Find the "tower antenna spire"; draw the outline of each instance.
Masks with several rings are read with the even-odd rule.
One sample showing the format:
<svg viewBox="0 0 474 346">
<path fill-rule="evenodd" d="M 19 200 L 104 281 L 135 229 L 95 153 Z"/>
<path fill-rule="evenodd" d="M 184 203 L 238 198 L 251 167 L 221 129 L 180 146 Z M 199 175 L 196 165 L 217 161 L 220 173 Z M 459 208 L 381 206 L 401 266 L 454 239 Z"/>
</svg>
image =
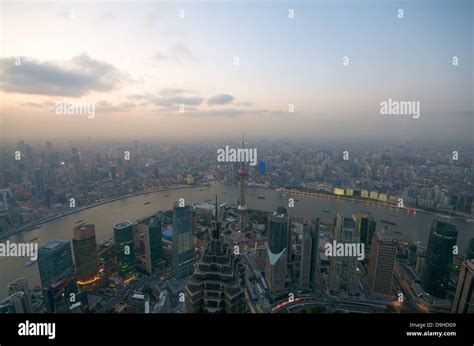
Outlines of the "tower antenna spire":
<svg viewBox="0 0 474 346">
<path fill-rule="evenodd" d="M 217 194 L 215 197 L 215 228 L 213 232 L 213 237 L 214 239 L 218 239 L 219 237 L 219 228 L 218 211 L 218 205 Z"/>
</svg>

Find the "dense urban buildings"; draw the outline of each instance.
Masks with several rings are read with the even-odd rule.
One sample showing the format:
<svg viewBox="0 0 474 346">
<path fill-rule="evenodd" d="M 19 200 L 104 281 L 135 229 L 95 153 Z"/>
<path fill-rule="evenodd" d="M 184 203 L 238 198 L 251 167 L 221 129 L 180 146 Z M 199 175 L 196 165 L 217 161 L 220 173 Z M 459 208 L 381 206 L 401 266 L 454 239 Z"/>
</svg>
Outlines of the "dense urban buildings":
<svg viewBox="0 0 474 346">
<path fill-rule="evenodd" d="M 403 185 L 416 180 L 406 172 L 399 175 L 406 163 L 419 160 L 423 155 L 405 154 L 392 148 L 380 149 L 385 155 L 378 155 L 376 150 L 366 147 L 357 154 L 359 167 L 347 175 L 346 167 L 338 161 L 336 150 L 308 149 L 281 143 L 259 144 L 259 155 L 267 162 L 264 174 L 256 167 L 248 167 L 242 184 L 241 163 L 217 163 L 213 145 L 189 148 L 185 145 L 167 148 L 145 144 L 131 144 L 138 155 L 130 162 L 123 161 L 119 156 L 94 154 L 94 148 L 81 144 L 65 150 L 58 144 L 48 142 L 44 155 L 48 164 L 44 166 L 39 162 L 23 162 L 10 166 L 11 173 L 1 175 L 3 180 L 19 174 L 28 182 L 29 190 L 12 180 L 0 190 L 0 225 L 3 231 L 27 235 L 34 242 L 40 238 L 39 261 L 26 258 L 4 284 L 12 286 L 2 295 L 3 311 L 66 312 L 122 312 L 145 311 L 145 301 L 150 313 L 198 311 L 241 311 L 241 306 L 248 312 L 296 312 L 314 309 L 329 311 L 380 312 L 397 311 L 412 303 L 419 312 L 465 311 L 470 306 L 463 299 L 469 296 L 469 268 L 462 264 L 471 254 L 468 213 L 464 212 L 468 198 L 452 198 L 453 209 L 444 212 L 437 207 L 420 209 L 408 199 L 403 207 L 398 206 L 398 199 L 403 197 Z M 118 222 L 120 217 L 103 214 L 92 220 L 80 210 L 96 203 L 89 211 L 99 210 L 114 198 L 124 203 L 127 222 Z M 216 193 L 223 202 L 219 206 L 219 242 L 223 244 L 222 257 L 210 256 L 216 206 L 208 200 Z M 72 222 L 65 228 L 73 231 L 51 239 L 38 220 L 68 219 Z M 214 294 L 207 284 L 212 276 L 207 270 L 212 267 L 219 275 L 214 277 L 229 294 L 205 301 L 200 298 Z M 353 253 L 331 256 L 325 250 L 335 242 L 347 249 L 364 245 L 364 256 L 357 258 Z M 424 185 L 438 173 L 444 178 L 459 168 L 456 164 L 445 171 L 432 166 L 430 179 L 422 169 L 415 172 Z M 423 192 L 424 203 L 431 199 L 446 203 L 446 188 L 433 188 L 433 193 Z M 21 267 L 37 266 L 41 282 L 27 275 L 28 282 L 20 280 Z M 444 187 L 470 177 L 465 169 L 444 182 Z M 39 203 L 35 185 L 43 185 L 44 201 Z M 247 207 L 243 225 L 239 207 L 242 199 Z M 32 147 L 19 143 L 25 151 L 41 150 L 41 146 Z M 151 157 L 159 157 L 161 165 L 152 164 Z M 401 292 L 405 301 L 402 305 L 396 302 Z M 139 203 L 123 197 L 131 194 Z M 460 230 L 456 238 L 451 230 Z M 424 220 L 421 228 L 417 220 Z"/>
</svg>

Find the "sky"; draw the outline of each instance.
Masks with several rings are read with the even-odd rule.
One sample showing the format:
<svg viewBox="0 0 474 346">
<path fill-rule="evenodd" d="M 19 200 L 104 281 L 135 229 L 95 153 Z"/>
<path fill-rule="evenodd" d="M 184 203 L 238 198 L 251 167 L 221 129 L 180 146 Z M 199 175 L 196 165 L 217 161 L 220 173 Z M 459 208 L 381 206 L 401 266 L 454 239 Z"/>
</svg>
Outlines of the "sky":
<svg viewBox="0 0 474 346">
<path fill-rule="evenodd" d="M 337 140 L 378 139 L 450 139 L 469 142 L 474 137 L 473 56 L 474 6 L 472 1 L 447 0 L 443 1 L 253 1 L 85 1 L 81 2 L 9 1 L 0 2 L 0 135 L 7 140 L 42 140 L 90 138 L 175 139 L 238 138 L 243 131 L 252 138 L 325 138 Z M 419 120 L 407 115 L 382 116 L 380 103 L 389 99 L 420 102 L 421 112 Z M 56 114 L 56 103 L 63 101 L 95 104 L 95 116 Z M 457 57 L 458 65 L 453 66 L 453 57 Z"/>
</svg>

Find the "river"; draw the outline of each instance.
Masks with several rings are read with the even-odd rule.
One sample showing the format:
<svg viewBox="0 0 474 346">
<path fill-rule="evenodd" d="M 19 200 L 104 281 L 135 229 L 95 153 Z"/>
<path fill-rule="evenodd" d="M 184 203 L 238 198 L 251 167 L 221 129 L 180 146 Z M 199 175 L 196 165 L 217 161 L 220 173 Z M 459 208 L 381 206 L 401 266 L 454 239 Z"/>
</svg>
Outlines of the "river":
<svg viewBox="0 0 474 346">
<path fill-rule="evenodd" d="M 189 188 L 159 192 L 130 197 L 104 204 L 59 218 L 43 224 L 40 229 L 19 233 L 2 240 L 4 243 L 7 239 L 11 242 L 30 242 L 33 238 L 40 246 L 52 240 L 71 240 L 74 226 L 79 219 L 95 225 L 97 241 L 111 237 L 114 224 L 122 220 L 134 221 L 139 218 L 160 210 L 167 210 L 172 208 L 172 204 L 180 198 L 184 198 L 186 203 L 197 203 L 214 198 L 217 194 L 220 203 L 237 203 L 239 192 L 237 187 L 215 183 L 209 186 Z M 369 205 L 358 202 L 343 201 L 300 196 L 294 196 L 299 200 L 291 210 L 291 214 L 298 217 L 319 217 L 325 222 L 331 222 L 337 213 L 349 216 L 359 211 L 369 211 L 377 221 L 377 228 L 383 225 L 402 234 L 406 240 L 419 241 L 426 245 L 428 238 L 430 226 L 433 220 L 442 218 L 426 213 L 418 212 L 415 216 L 403 210 Z M 7 284 L 20 277 L 27 277 L 31 289 L 40 283 L 37 264 L 25 267 L 28 258 L 8 257 L 0 257 L 0 300 L 7 296 Z M 247 191 L 247 203 L 249 208 L 270 211 L 274 211 L 280 205 L 288 205 L 287 198 L 282 198 L 278 192 L 268 189 L 249 187 Z M 463 221 L 453 220 L 459 232 L 457 242 L 461 255 L 465 252 L 469 239 L 474 237 L 474 223 L 468 223 Z M 396 227 L 380 223 L 381 219 L 396 222 Z M 257 196 L 262 196 L 266 199 L 258 199 Z M 326 214 L 321 210 L 331 211 Z"/>
</svg>

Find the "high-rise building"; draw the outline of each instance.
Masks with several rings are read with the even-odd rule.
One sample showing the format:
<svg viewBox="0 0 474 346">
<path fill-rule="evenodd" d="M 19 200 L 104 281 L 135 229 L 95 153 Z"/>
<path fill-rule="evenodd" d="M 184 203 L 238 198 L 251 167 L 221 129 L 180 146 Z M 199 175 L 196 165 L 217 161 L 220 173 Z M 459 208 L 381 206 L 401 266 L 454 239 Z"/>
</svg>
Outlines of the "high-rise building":
<svg viewBox="0 0 474 346">
<path fill-rule="evenodd" d="M 23 292 L 24 294 L 24 301 L 25 299 L 24 306 L 25 312 L 29 313 L 33 313 L 33 308 L 31 299 L 31 295 L 27 279 L 25 278 L 19 278 L 9 284 L 8 285 L 8 293 L 10 296 L 18 292 Z"/>
<path fill-rule="evenodd" d="M 123 221 L 118 223 L 113 226 L 114 232 L 115 252 L 117 263 L 117 267 L 119 275 L 124 281 L 131 279 L 135 274 L 136 265 L 134 245 L 133 234 L 133 224 L 128 221 Z"/>
<path fill-rule="evenodd" d="M 217 205 L 217 200 L 216 198 L 215 215 L 215 225 L 205 250 L 197 265 L 194 273 L 189 280 L 185 290 L 187 311 L 193 313 L 240 313 L 247 312 L 247 305 L 245 299 L 244 285 L 245 283 L 245 267 L 240 261 L 239 256 L 234 254 L 232 247 L 225 243 L 220 236 Z"/>
<path fill-rule="evenodd" d="M 238 171 L 240 191 L 240 195 L 239 204 L 237 209 L 239 216 L 239 230 L 243 232 L 247 221 L 247 207 L 245 195 L 245 182 L 248 172 L 243 161 L 241 161 L 240 167 Z M 245 145 L 244 138 L 242 138 L 242 150 L 244 150 Z"/>
<path fill-rule="evenodd" d="M 97 287 L 100 280 L 95 230 L 95 226 L 92 224 L 85 224 L 74 227 L 73 232 L 73 238 L 72 242 L 76 267 L 77 278 L 79 287 L 84 290 L 91 290 Z"/>
<path fill-rule="evenodd" d="M 148 294 L 140 292 L 134 292 L 132 296 L 130 297 L 129 301 L 128 312 L 131 313 L 150 313 L 150 298 Z"/>
<path fill-rule="evenodd" d="M 37 199 L 37 200 L 41 202 L 45 200 L 45 190 L 44 183 L 43 174 L 42 170 L 38 168 L 39 169 L 35 169 L 34 173 L 35 183 L 35 195 Z"/>
<path fill-rule="evenodd" d="M 312 250 L 313 244 L 312 233 L 309 225 L 304 223 L 303 228 L 301 244 L 301 256 L 299 270 L 300 268 L 299 277 L 299 286 L 301 291 L 306 292 L 310 290 L 311 265 L 312 259 Z"/>
<path fill-rule="evenodd" d="M 311 257 L 310 280 L 310 288 L 313 292 L 317 292 L 319 288 L 320 271 L 319 260 L 319 241 L 320 219 L 316 218 L 313 222 L 311 226 L 311 236 L 312 240 L 311 253 Z"/>
<path fill-rule="evenodd" d="M 158 266 L 159 261 L 163 258 L 162 239 L 162 216 L 158 215 L 153 219 L 145 230 L 144 239 L 146 269 L 149 274 Z"/>
<path fill-rule="evenodd" d="M 467 260 L 462 263 L 461 268 L 453 301 L 451 312 L 454 313 L 474 313 L 474 260 Z"/>
<path fill-rule="evenodd" d="M 53 282 L 64 276 L 73 277 L 75 273 L 71 252 L 70 243 L 67 241 L 54 240 L 40 247 L 38 251 L 38 265 L 42 287 L 46 287 Z"/>
<path fill-rule="evenodd" d="M 28 310 L 27 304 L 26 294 L 23 292 L 16 292 L 9 296 L 5 299 L 0 302 L 0 313 L 28 313 L 33 312 Z"/>
<path fill-rule="evenodd" d="M 391 292 L 393 279 L 393 274 L 396 258 L 397 246 L 392 237 L 384 234 L 383 231 L 379 230 L 375 234 L 372 240 L 372 244 L 371 249 L 368 268 L 368 284 L 373 294 L 384 299 L 388 299 L 392 296 Z"/>
<path fill-rule="evenodd" d="M 265 278 L 272 295 L 277 296 L 286 292 L 285 286 L 287 275 L 287 257 L 289 237 L 289 225 L 287 215 L 275 212 L 269 219 L 268 226 L 267 257 L 265 268 Z"/>
<path fill-rule="evenodd" d="M 468 247 L 466 251 L 466 260 L 470 260 L 474 259 L 474 238 L 471 238 L 468 244 Z"/>
<path fill-rule="evenodd" d="M 346 293 L 350 295 L 357 295 L 359 292 L 358 287 L 357 264 L 357 256 L 330 256 L 329 281 L 329 286 L 331 294 L 335 294 Z M 342 217 L 339 213 L 336 218 L 336 222 L 333 239 L 338 243 L 345 244 L 356 244 L 360 242 L 359 234 L 357 233 L 355 221 L 352 218 Z"/>
<path fill-rule="evenodd" d="M 427 249 L 424 272 L 422 278 L 422 285 L 426 292 L 438 298 L 445 298 L 446 292 L 448 286 L 450 273 L 453 260 L 453 248 L 456 244 L 457 236 L 458 233 L 455 226 L 451 224 L 436 220 L 432 222 Z"/>
<path fill-rule="evenodd" d="M 79 310 L 79 311 L 87 312 L 87 294 L 84 292 L 80 292 L 76 283 L 76 277 L 65 275 L 60 278 L 43 287 L 43 299 L 45 308 L 48 313 L 68 313 Z"/>
<path fill-rule="evenodd" d="M 365 249 L 369 250 L 371 246 L 371 242 L 376 229 L 376 223 L 372 216 L 368 213 L 360 213 L 353 217 L 356 223 L 356 230 L 360 237 L 360 242 L 365 244 Z"/>
<path fill-rule="evenodd" d="M 194 270 L 195 257 L 195 253 L 193 241 L 192 212 L 190 205 L 181 207 L 175 204 L 173 210 L 173 227 L 172 250 L 172 256 L 173 268 L 175 276 L 178 279 L 185 277 L 192 274 Z"/>
</svg>

